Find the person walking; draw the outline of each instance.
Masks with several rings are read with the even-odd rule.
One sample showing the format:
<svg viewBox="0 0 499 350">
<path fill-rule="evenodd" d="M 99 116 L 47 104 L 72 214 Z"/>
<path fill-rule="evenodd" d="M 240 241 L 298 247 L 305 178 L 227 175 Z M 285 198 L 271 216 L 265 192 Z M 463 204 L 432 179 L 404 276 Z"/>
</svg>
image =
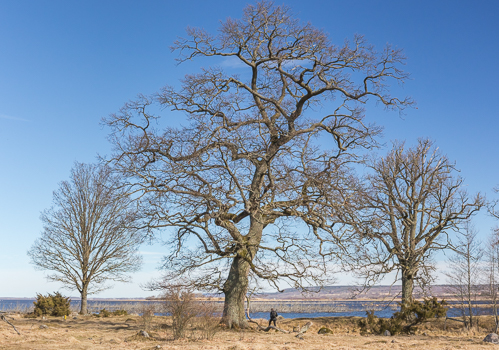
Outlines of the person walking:
<svg viewBox="0 0 499 350">
<path fill-rule="evenodd" d="M 277 313 L 273 308 L 271 308 L 269 324 L 269 328 L 272 322 L 273 322 L 275 328 L 276 326 L 276 322 L 278 314 Z"/>
</svg>

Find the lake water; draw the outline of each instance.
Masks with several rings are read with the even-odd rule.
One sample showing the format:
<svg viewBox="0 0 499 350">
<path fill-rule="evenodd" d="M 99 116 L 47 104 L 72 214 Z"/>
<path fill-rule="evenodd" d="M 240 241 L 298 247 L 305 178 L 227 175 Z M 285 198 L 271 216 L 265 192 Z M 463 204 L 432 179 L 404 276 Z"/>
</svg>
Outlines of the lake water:
<svg viewBox="0 0 499 350">
<path fill-rule="evenodd" d="M 379 301 L 353 301 L 331 302 L 289 302 L 275 301 L 275 307 L 280 315 L 286 318 L 306 318 L 329 317 L 339 317 L 352 316 L 365 317 L 368 310 L 374 310 L 376 316 L 386 318 L 391 317 L 399 308 L 396 303 L 392 303 Z M 89 311 L 95 313 L 104 308 L 111 311 L 119 309 L 124 309 L 130 312 L 141 313 L 140 310 L 149 304 L 161 304 L 157 301 L 112 301 L 88 300 Z M 25 312 L 33 308 L 33 300 L 24 299 L 16 300 L 0 300 L 0 311 L 16 311 Z M 455 302 L 450 302 L 447 314 L 450 317 L 456 317 L 462 314 Z M 307 304 L 306 308 L 312 312 L 280 312 L 279 307 L 283 310 L 296 308 L 300 309 L 303 304 Z M 270 312 L 250 312 L 251 318 L 259 318 L 268 319 Z M 484 307 L 474 309 L 481 315 L 492 315 L 492 309 Z M 79 309 L 80 301 L 71 301 L 71 307 L 74 311 Z M 331 310 L 331 312 L 313 312 L 314 307 L 318 310 Z M 475 304 L 488 304 L 484 300 Z M 255 301 L 252 306 L 258 309 L 258 305 Z M 272 305 L 272 302 L 265 302 L 265 305 Z"/>
</svg>

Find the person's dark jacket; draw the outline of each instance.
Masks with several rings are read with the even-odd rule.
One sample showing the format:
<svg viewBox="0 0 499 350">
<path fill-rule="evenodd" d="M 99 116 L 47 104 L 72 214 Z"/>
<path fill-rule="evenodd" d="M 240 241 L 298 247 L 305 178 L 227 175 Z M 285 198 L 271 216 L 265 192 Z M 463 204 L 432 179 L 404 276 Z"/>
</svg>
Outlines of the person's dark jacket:
<svg viewBox="0 0 499 350">
<path fill-rule="evenodd" d="M 276 311 L 274 310 L 273 309 L 270 313 L 270 319 L 276 319 L 278 315 Z"/>
</svg>

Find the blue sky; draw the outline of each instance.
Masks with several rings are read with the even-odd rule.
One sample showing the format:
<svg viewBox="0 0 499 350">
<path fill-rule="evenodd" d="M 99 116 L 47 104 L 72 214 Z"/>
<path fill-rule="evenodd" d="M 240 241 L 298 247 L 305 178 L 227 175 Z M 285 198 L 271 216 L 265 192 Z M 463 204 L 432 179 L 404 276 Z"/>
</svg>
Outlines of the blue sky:
<svg viewBox="0 0 499 350">
<path fill-rule="evenodd" d="M 202 27 L 214 32 L 221 21 L 229 17 L 239 18 L 247 1 L 54 1 L 0 0 L 0 277 L 0 298 L 12 296 L 26 297 L 57 290 L 59 285 L 45 281 L 43 272 L 35 271 L 29 262 L 26 252 L 41 232 L 40 212 L 52 204 L 52 193 L 61 181 L 67 179 L 73 162 L 93 162 L 98 154 L 106 155 L 111 150 L 106 138 L 108 130 L 99 123 L 101 119 L 118 110 L 123 104 L 140 93 L 152 94 L 166 84 L 175 85 L 185 74 L 198 72 L 201 63 L 193 61 L 177 67 L 169 48 L 177 36 L 184 35 L 186 26 Z M 492 188 L 499 185 L 498 119 L 499 41 L 496 19 L 499 10 L 499 1 L 484 1 L 297 1 L 280 2 L 291 7 L 298 18 L 328 32 L 333 43 L 341 44 L 355 34 L 363 34 L 368 41 L 380 49 L 387 43 L 403 49 L 407 59 L 406 69 L 412 76 L 403 86 L 392 87 L 399 96 L 410 95 L 417 103 L 417 109 L 408 110 L 404 117 L 378 109 L 368 110 L 368 118 L 385 127 L 384 143 L 397 138 L 413 145 L 418 137 L 430 137 L 461 171 L 470 192 L 480 191 L 494 199 Z M 151 295 L 140 288 L 140 284 L 160 275 L 157 267 L 161 257 L 161 245 L 142 246 L 145 263 L 142 271 L 134 276 L 134 284 L 116 286 L 97 297 L 130 297 Z M 495 222 L 483 214 L 475 223 L 484 238 Z"/>
</svg>

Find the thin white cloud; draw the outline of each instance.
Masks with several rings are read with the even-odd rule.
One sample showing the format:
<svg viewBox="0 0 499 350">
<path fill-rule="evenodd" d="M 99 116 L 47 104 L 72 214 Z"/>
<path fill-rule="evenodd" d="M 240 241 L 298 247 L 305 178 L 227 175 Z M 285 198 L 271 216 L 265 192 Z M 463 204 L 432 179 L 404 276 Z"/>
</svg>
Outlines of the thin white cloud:
<svg viewBox="0 0 499 350">
<path fill-rule="evenodd" d="M 0 113 L 0 119 L 15 120 L 20 121 L 24 121 L 26 122 L 30 120 L 28 120 L 23 118 L 15 117 L 3 114 Z"/>
</svg>

